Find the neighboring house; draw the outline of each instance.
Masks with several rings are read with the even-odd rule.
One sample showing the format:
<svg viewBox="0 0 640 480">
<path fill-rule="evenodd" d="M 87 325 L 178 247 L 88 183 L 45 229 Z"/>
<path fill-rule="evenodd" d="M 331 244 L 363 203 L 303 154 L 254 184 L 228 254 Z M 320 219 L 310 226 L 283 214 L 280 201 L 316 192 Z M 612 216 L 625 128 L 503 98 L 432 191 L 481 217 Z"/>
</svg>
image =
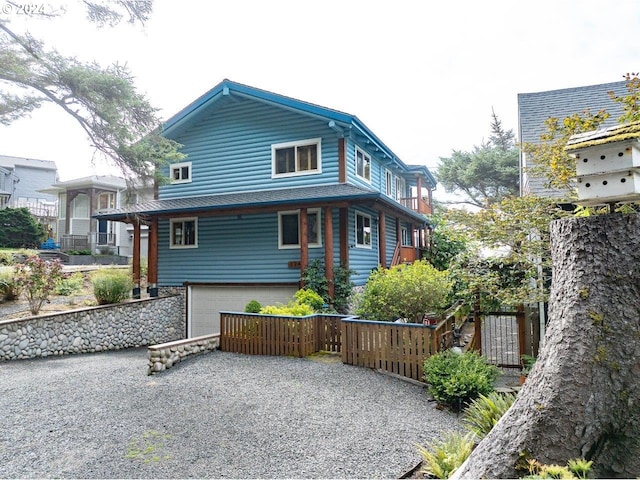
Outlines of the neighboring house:
<svg viewBox="0 0 640 480">
<path fill-rule="evenodd" d="M 355 270 L 352 280 L 362 286 L 374 268 L 416 259 L 425 243 L 428 226 L 424 213 L 431 213 L 431 193 L 437 182 L 426 167 L 407 165 L 355 116 L 230 81 L 226 79 L 164 123 L 165 135 L 181 144 L 187 159 L 164 170 L 171 182 L 159 187 L 157 200 L 95 216 L 100 221 L 120 221 L 134 224 L 134 233 L 142 222 L 150 227 L 148 280 L 151 294 L 156 296 L 158 287 L 187 286 L 189 336 L 217 331 L 219 310 L 241 310 L 253 298 L 263 303 L 286 302 L 299 286 L 301 272 L 313 259 L 321 259 L 330 269 L 339 264 Z"/>
<path fill-rule="evenodd" d="M 610 115 L 601 128 L 618 125 L 618 117 L 623 113 L 620 104 L 613 102 L 610 97 L 609 92 L 613 91 L 616 96 L 624 96 L 628 93 L 625 80 L 611 83 L 569 88 L 539 92 L 518 94 L 518 107 L 519 139 L 521 143 L 541 143 L 540 136 L 547 131 L 545 121 L 552 117 L 561 120 L 573 114 L 579 114 L 588 109 L 593 115 L 604 108 Z M 548 182 L 543 178 L 530 176 L 527 172 L 530 162 L 525 153 L 521 149 L 520 157 L 521 195 L 531 195 L 554 198 L 558 198 L 559 203 L 567 203 L 567 190 L 549 189 L 544 185 Z M 538 335 L 543 342 L 546 322 L 546 305 L 541 301 L 534 310 L 534 315 L 538 316 L 539 324 Z"/>
<path fill-rule="evenodd" d="M 519 138 L 521 143 L 540 143 L 540 136 L 546 132 L 545 121 L 552 116 L 561 120 L 573 114 L 579 114 L 588 109 L 594 114 L 604 108 L 611 115 L 601 127 L 615 126 L 622 111 L 620 104 L 613 102 L 610 97 L 608 92 L 612 91 L 618 96 L 624 96 L 628 93 L 625 80 L 611 83 L 562 89 L 531 93 L 518 93 L 518 106 Z M 528 175 L 526 169 L 529 164 L 526 154 L 521 151 L 520 158 L 521 184 L 521 195 L 532 195 L 556 198 L 565 198 L 567 191 L 551 189 L 545 187 L 546 179 Z"/>
<path fill-rule="evenodd" d="M 122 178 L 109 175 L 95 175 L 87 177 L 56 183 L 42 191 L 55 195 L 59 205 L 59 215 L 57 221 L 57 241 L 63 251 L 74 250 L 90 250 L 94 253 L 113 253 L 124 256 L 133 256 L 133 227 L 119 222 L 92 219 L 92 216 L 101 212 L 130 205 L 153 198 L 153 188 L 141 188 L 132 193 L 127 190 L 126 181 Z M 147 230 L 145 226 L 141 234 L 141 256 L 147 257 Z"/>
<path fill-rule="evenodd" d="M 55 162 L 51 161 L 0 155 L 0 208 L 28 208 L 32 215 L 55 236 L 55 220 L 57 216 L 57 197 L 39 190 L 49 186 L 58 180 L 57 169 Z"/>
</svg>

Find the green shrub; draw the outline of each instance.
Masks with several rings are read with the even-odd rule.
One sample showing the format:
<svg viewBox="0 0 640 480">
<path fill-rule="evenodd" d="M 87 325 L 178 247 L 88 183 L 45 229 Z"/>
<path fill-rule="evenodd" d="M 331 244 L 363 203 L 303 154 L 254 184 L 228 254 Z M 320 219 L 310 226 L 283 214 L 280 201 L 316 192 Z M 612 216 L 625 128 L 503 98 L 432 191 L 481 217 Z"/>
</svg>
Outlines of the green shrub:
<svg viewBox="0 0 640 480">
<path fill-rule="evenodd" d="M 19 286 L 16 281 L 15 276 L 14 269 L 10 267 L 4 267 L 0 269 L 0 300 L 5 301 L 11 301 L 15 300 L 19 297 L 20 291 Z"/>
<path fill-rule="evenodd" d="M 567 466 L 563 466 L 555 464 L 543 464 L 533 459 L 529 459 L 525 468 L 530 473 L 522 478 L 527 480 L 538 479 L 586 479 L 593 462 L 582 459 L 575 459 L 567 461 Z"/>
<path fill-rule="evenodd" d="M 147 276 L 148 274 L 148 258 L 146 257 L 141 257 L 140 260 L 140 275 L 143 276 Z M 131 258 L 128 263 L 130 267 L 130 274 L 132 274 L 133 259 Z"/>
<path fill-rule="evenodd" d="M 425 313 L 437 311 L 444 307 L 451 285 L 447 271 L 439 271 L 425 260 L 421 260 L 409 265 L 401 265 L 395 266 L 390 269 L 379 268 L 370 275 L 359 303 L 357 313 L 364 318 L 385 321 L 392 321 L 398 318 L 405 318 L 412 322 L 419 323 Z"/>
<path fill-rule="evenodd" d="M 250 300 L 246 305 L 244 311 L 246 313 L 260 313 L 260 312 L 262 308 L 261 304 L 256 300 Z"/>
<path fill-rule="evenodd" d="M 92 280 L 94 295 L 98 304 L 101 305 L 119 303 L 126 299 L 130 296 L 133 285 L 130 276 L 126 270 L 118 269 L 100 269 L 93 274 L 91 280 Z"/>
<path fill-rule="evenodd" d="M 57 295 L 68 296 L 73 294 L 81 290 L 83 286 L 84 282 L 84 275 L 80 272 L 76 272 L 66 276 L 57 281 L 55 286 L 54 293 Z"/>
<path fill-rule="evenodd" d="M 69 255 L 90 255 L 92 254 L 91 250 L 87 249 L 83 249 L 85 250 L 69 250 L 65 252 Z"/>
<path fill-rule="evenodd" d="M 334 297 L 332 302 L 329 296 L 329 288 L 326 273 L 325 266 L 322 260 L 318 259 L 311 260 L 301 276 L 301 279 L 304 283 L 306 289 L 311 289 L 323 298 L 325 304 L 332 305 L 335 311 L 344 314 L 348 312 L 349 302 L 354 285 L 349 278 L 355 271 L 335 264 L 333 269 L 334 291 Z"/>
<path fill-rule="evenodd" d="M 273 306 L 266 306 L 261 309 L 259 313 L 266 314 L 276 315 L 291 316 L 304 316 L 311 315 L 315 312 L 312 307 L 308 305 L 295 302 L 291 302 L 285 306 L 281 304 Z"/>
<path fill-rule="evenodd" d="M 9 266 L 15 264 L 14 260 L 13 253 L 5 250 L 6 251 L 0 251 L 0 265 L 4 265 Z"/>
<path fill-rule="evenodd" d="M 15 281 L 20 291 L 24 293 L 29 304 L 30 312 L 37 316 L 42 306 L 48 299 L 50 295 L 54 291 L 57 281 L 62 278 L 62 265 L 59 260 L 51 261 L 46 261 L 36 256 L 31 256 L 26 259 L 24 263 L 18 264 L 15 268 Z"/>
<path fill-rule="evenodd" d="M 423 368 L 425 382 L 429 385 L 429 392 L 439 402 L 452 406 L 466 405 L 470 401 L 481 395 L 486 395 L 494 390 L 493 385 L 499 374 L 498 368 L 486 363 L 485 359 L 474 352 L 467 352 L 459 354 L 449 350 L 431 356 L 425 360 Z"/>
<path fill-rule="evenodd" d="M 502 394 L 494 391 L 485 396 L 481 394 L 468 405 L 464 411 L 463 422 L 476 436 L 479 441 L 486 436 L 497 423 L 502 416 L 511 406 L 516 399 L 516 395 L 511 393 Z"/>
<path fill-rule="evenodd" d="M 317 312 L 322 310 L 325 304 L 325 302 L 323 298 L 313 290 L 307 288 L 305 289 L 301 289 L 296 292 L 294 296 L 297 302 L 297 303 L 309 305 L 313 310 Z"/>
<path fill-rule="evenodd" d="M 423 465 L 422 472 L 428 475 L 432 478 L 447 479 L 460 467 L 469 456 L 474 448 L 474 444 L 471 433 L 464 435 L 457 432 L 452 432 L 444 435 L 443 439 L 432 444 L 428 447 L 417 445 L 418 450 L 423 459 Z"/>
</svg>

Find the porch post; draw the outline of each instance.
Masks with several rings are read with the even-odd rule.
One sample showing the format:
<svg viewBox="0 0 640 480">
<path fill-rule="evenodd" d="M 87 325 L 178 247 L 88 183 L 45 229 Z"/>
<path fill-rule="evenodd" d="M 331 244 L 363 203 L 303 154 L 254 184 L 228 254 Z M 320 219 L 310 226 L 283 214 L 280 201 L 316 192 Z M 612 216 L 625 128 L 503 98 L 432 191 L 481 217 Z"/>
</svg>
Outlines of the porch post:
<svg viewBox="0 0 640 480">
<path fill-rule="evenodd" d="M 349 268 L 349 245 L 348 240 L 349 236 L 348 229 L 348 208 L 339 208 L 339 236 L 340 264 L 345 268 Z"/>
<path fill-rule="evenodd" d="M 334 262 L 333 250 L 334 246 L 333 241 L 333 232 L 332 211 L 332 207 L 324 207 L 324 237 L 325 259 L 325 276 L 327 280 L 328 288 L 328 294 L 332 302 L 333 300 L 335 291 L 333 266 Z"/>
<path fill-rule="evenodd" d="M 418 174 L 417 177 L 417 203 L 418 213 L 428 213 L 423 210 L 422 192 L 422 185 L 421 178 Z"/>
<path fill-rule="evenodd" d="M 158 218 L 152 218 L 149 224 L 148 251 L 148 273 L 147 280 L 149 296 L 152 297 L 157 297 L 158 295 L 157 279 L 158 269 Z"/>
<path fill-rule="evenodd" d="M 97 197 L 95 188 L 90 188 L 87 192 L 88 199 L 89 203 L 89 216 L 90 220 L 89 227 L 89 243 L 92 254 L 96 254 L 96 247 L 98 243 L 97 225 L 97 220 L 91 218 L 97 209 L 96 207 L 97 201 Z"/>
<path fill-rule="evenodd" d="M 386 260 L 386 226 L 385 213 L 381 210 L 378 215 L 379 231 L 379 262 L 382 267 L 385 268 L 387 267 Z"/>
<path fill-rule="evenodd" d="M 300 262 L 301 278 L 308 265 L 308 223 L 307 208 L 301 208 L 299 216 L 300 220 Z M 301 280 L 300 284 L 302 289 L 304 286 L 304 282 Z"/>
<path fill-rule="evenodd" d="M 140 294 L 140 227 L 140 223 L 138 218 L 136 218 L 133 223 L 134 228 L 133 249 L 133 256 L 132 267 L 134 287 L 133 288 L 132 297 L 135 299 L 139 299 L 141 295 Z"/>
</svg>

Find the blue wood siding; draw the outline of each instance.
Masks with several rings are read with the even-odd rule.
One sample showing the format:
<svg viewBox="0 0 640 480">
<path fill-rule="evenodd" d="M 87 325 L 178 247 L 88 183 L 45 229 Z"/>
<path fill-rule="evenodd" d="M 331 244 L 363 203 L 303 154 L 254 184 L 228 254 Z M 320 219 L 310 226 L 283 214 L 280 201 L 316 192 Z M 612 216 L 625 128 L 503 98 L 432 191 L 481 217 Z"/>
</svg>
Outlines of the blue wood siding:
<svg viewBox="0 0 640 480">
<path fill-rule="evenodd" d="M 356 271 L 351 280 L 357 285 L 364 285 L 371 271 L 379 266 L 379 259 L 378 250 L 379 246 L 378 225 L 378 213 L 368 208 L 360 207 L 349 208 L 349 256 L 350 268 Z M 356 212 L 371 216 L 372 222 L 372 247 L 368 248 L 356 247 L 356 219 L 355 221 Z"/>
<path fill-rule="evenodd" d="M 184 282 L 258 283 L 297 282 L 300 278 L 300 268 L 289 268 L 288 261 L 300 261 L 300 249 L 278 249 L 278 213 L 252 215 L 211 217 L 202 217 L 198 219 L 198 248 L 169 249 L 169 220 L 161 220 L 159 224 L 159 274 L 158 282 L 160 286 L 171 286 L 180 285 Z M 324 258 L 324 246 L 319 248 L 309 248 L 309 259 Z M 337 229 L 337 209 L 334 224 L 334 245 L 338 244 Z"/>
<path fill-rule="evenodd" d="M 393 253 L 397 243 L 396 218 L 388 215 L 385 216 L 386 224 L 386 264 L 389 268 L 393 256 Z"/>
<path fill-rule="evenodd" d="M 222 193 L 325 184 L 338 182 L 338 140 L 335 132 L 328 127 L 326 122 L 279 108 L 256 102 L 225 100 L 225 104 L 220 104 L 187 131 L 178 135 L 175 140 L 185 146 L 181 150 L 188 156 L 184 161 L 192 163 L 192 179 L 191 183 L 171 184 L 160 187 L 159 198 L 164 199 Z M 272 179 L 271 144 L 310 139 L 322 138 L 321 153 L 322 173 L 292 177 Z M 164 174 L 168 175 L 168 167 Z"/>
</svg>

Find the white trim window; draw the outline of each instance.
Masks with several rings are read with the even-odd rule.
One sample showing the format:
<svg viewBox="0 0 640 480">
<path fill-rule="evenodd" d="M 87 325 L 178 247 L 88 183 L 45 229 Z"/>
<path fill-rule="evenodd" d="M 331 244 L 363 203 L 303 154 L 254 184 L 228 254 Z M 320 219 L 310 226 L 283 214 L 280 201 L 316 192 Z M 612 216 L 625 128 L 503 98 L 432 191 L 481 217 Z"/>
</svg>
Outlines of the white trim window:
<svg viewBox="0 0 640 480">
<path fill-rule="evenodd" d="M 191 218 L 184 218 L 170 219 L 170 248 L 198 248 L 198 220 L 196 216 Z"/>
<path fill-rule="evenodd" d="M 172 184 L 186 183 L 190 183 L 192 180 L 192 162 L 183 162 L 183 163 L 170 164 L 170 179 Z"/>
<path fill-rule="evenodd" d="M 300 248 L 300 222 L 299 218 L 300 210 L 290 211 L 278 212 L 278 229 L 279 249 L 289 249 Z M 320 209 L 309 209 L 307 212 L 307 219 L 308 229 L 307 233 L 308 245 L 311 248 L 321 247 L 320 214 Z"/>
<path fill-rule="evenodd" d="M 362 179 L 369 183 L 371 182 L 371 157 L 366 153 L 357 147 L 356 146 L 355 155 L 355 169 L 357 177 Z"/>
<path fill-rule="evenodd" d="M 388 197 L 392 197 L 393 183 L 393 175 L 391 171 L 387 170 L 385 170 L 385 193 Z"/>
<path fill-rule="evenodd" d="M 403 198 L 405 197 L 406 183 L 404 179 L 400 177 L 396 177 L 396 182 L 395 180 L 396 188 L 396 193 L 395 197 L 398 202 Z"/>
<path fill-rule="evenodd" d="M 363 248 L 372 248 L 372 224 L 371 217 L 372 216 L 356 212 L 355 219 L 355 229 L 356 247 Z"/>
<path fill-rule="evenodd" d="M 272 153 L 272 178 L 276 178 L 303 175 L 317 174 L 322 172 L 321 163 L 321 138 L 315 138 L 304 140 L 275 144 L 271 145 Z"/>
</svg>

